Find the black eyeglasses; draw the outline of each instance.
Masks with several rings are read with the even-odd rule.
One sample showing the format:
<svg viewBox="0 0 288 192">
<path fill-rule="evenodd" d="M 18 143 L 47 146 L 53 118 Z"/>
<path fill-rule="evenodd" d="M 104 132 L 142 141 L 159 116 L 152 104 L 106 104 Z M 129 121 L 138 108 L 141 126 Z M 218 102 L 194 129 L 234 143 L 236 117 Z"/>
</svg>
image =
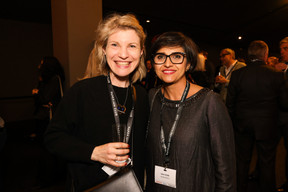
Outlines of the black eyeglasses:
<svg viewBox="0 0 288 192">
<path fill-rule="evenodd" d="M 222 58 L 226 56 L 226 55 L 230 55 L 231 54 L 228 53 L 220 55 L 220 58 Z"/>
<path fill-rule="evenodd" d="M 153 55 L 153 60 L 155 64 L 164 64 L 166 61 L 168 56 L 170 60 L 173 64 L 182 64 L 184 60 L 184 58 L 186 55 L 185 53 L 179 52 L 175 52 L 169 55 L 167 55 L 163 53 L 157 53 Z"/>
</svg>

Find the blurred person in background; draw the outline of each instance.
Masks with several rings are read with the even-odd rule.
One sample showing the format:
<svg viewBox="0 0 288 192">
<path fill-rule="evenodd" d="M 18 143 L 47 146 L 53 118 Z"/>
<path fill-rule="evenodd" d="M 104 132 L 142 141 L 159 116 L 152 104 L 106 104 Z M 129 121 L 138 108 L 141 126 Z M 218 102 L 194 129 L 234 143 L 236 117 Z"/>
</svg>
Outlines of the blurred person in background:
<svg viewBox="0 0 288 192">
<path fill-rule="evenodd" d="M 227 95 L 227 90 L 233 71 L 235 71 L 241 68 L 246 66 L 246 64 L 239 61 L 235 59 L 235 54 L 234 50 L 227 48 L 221 50 L 220 55 L 221 66 L 220 69 L 218 76 L 216 76 L 215 81 L 215 88 L 218 89 L 219 89 L 221 97 L 225 104 Z"/>
<path fill-rule="evenodd" d="M 279 63 L 275 65 L 275 68 L 279 71 L 280 71 L 284 74 L 286 81 L 287 85 L 288 83 L 288 37 L 286 37 L 282 39 L 279 44 L 281 57 Z M 286 111 L 281 110 L 280 113 L 279 121 L 280 133 L 280 137 L 283 137 L 284 141 L 284 145 L 286 150 L 286 153 L 287 154 L 288 150 L 288 112 Z M 288 159 L 286 155 L 285 165 L 285 172 L 286 180 L 284 184 L 279 188 L 279 191 L 283 190 L 284 191 L 288 191 Z"/>
<path fill-rule="evenodd" d="M 248 57 L 247 66 L 234 71 L 229 84 L 226 104 L 232 120 L 235 134 L 236 153 L 237 163 L 237 192 L 247 192 L 249 169 L 254 145 L 256 146 L 258 159 L 259 175 L 258 185 L 261 192 L 272 192 L 276 190 L 275 171 L 275 166 L 276 152 L 278 141 L 278 115 L 279 109 L 284 108 L 288 111 L 288 96 L 283 74 L 282 74 L 266 64 L 269 52 L 268 45 L 263 41 L 252 41 L 248 48 Z"/>
<path fill-rule="evenodd" d="M 34 97 L 35 108 L 34 113 L 34 117 L 36 122 L 35 133 L 32 134 L 31 137 L 36 137 L 42 142 L 44 133 L 45 132 L 50 120 L 56 109 L 63 95 L 63 86 L 65 79 L 64 71 L 59 61 L 56 57 L 50 56 L 45 56 L 43 58 L 38 66 L 39 74 L 38 79 L 38 83 L 37 88 L 32 89 L 32 93 Z"/>
<path fill-rule="evenodd" d="M 193 82 L 200 86 L 208 88 L 212 90 L 214 89 L 215 79 L 215 75 L 214 77 L 215 72 L 215 68 L 214 64 L 210 61 L 208 60 L 207 55 L 208 57 L 208 52 L 204 51 L 200 51 L 198 55 L 199 58 L 198 59 L 197 65 L 195 69 L 190 75 L 189 73 L 189 77 L 192 81 Z"/>
<path fill-rule="evenodd" d="M 35 108 L 34 113 L 35 125 L 33 133 L 30 136 L 31 139 L 36 141 L 43 150 L 43 152 L 39 161 L 37 169 L 37 182 L 34 189 L 41 188 L 45 188 L 49 187 L 62 179 L 65 174 L 65 162 L 61 159 L 53 155 L 47 151 L 43 144 L 44 133 L 47 129 L 48 125 L 58 106 L 58 105 L 62 98 L 63 94 L 63 86 L 65 79 L 64 71 L 59 61 L 56 57 L 50 56 L 46 56 L 41 59 L 40 65 L 39 63 L 38 67 L 39 73 L 38 79 L 38 83 L 37 88 L 32 89 L 32 93 L 34 97 Z"/>
</svg>

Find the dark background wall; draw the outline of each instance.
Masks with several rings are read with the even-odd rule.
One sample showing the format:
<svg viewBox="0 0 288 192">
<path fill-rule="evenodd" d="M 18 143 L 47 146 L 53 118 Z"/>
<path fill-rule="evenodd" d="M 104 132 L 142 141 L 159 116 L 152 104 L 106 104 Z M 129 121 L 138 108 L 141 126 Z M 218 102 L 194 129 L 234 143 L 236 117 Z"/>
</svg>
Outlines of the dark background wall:
<svg viewBox="0 0 288 192">
<path fill-rule="evenodd" d="M 0 33 L 0 56 L 1 60 L 0 69 L 0 85 L 1 89 L 0 94 L 0 116 L 4 118 L 7 121 L 13 121 L 32 118 L 33 107 L 32 90 L 37 84 L 37 66 L 40 62 L 41 58 L 44 56 L 53 54 L 51 24 L 22 21 L 16 20 L 0 19 L 0 24 L 1 28 Z"/>
<path fill-rule="evenodd" d="M 0 95 L 0 115 L 7 122 L 28 120 L 33 118 L 33 114 L 34 106 L 32 94 L 32 89 L 36 87 L 38 75 L 37 67 L 44 56 L 56 56 L 61 63 L 65 71 L 66 80 L 64 86 L 67 88 L 77 82 L 79 78 L 83 77 L 87 63 L 89 54 L 92 48 L 95 35 L 95 29 L 99 21 L 102 17 L 102 0 L 86 0 L 85 3 L 79 1 L 63 0 L 31 0 L 27 1 L 17 0 L 10 0 L 8 1 L 1 1 L 0 8 L 0 56 L 1 60 L 0 67 L 0 84 L 1 88 Z"/>
</svg>

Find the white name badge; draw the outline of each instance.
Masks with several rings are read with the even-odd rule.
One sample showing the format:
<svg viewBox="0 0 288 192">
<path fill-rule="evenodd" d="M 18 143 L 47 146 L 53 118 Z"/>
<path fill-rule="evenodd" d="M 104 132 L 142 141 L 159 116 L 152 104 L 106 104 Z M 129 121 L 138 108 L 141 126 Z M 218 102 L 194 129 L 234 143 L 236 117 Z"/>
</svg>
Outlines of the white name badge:
<svg viewBox="0 0 288 192">
<path fill-rule="evenodd" d="M 120 167 L 115 167 L 111 165 L 104 165 L 102 168 L 102 170 L 106 172 L 109 176 L 110 177 L 115 174 L 120 170 Z M 126 166 L 130 164 L 131 163 L 131 159 L 129 157 L 127 160 L 123 161 L 115 161 L 118 163 L 122 163 L 126 161 L 127 165 Z"/>
<path fill-rule="evenodd" d="M 119 167 L 115 167 L 110 165 L 104 165 L 102 168 L 102 170 L 106 172 L 109 176 L 110 177 L 119 171 L 121 169 Z"/>
<path fill-rule="evenodd" d="M 160 166 L 155 165 L 155 183 L 156 183 L 170 187 L 175 188 L 176 188 L 176 170 L 162 167 Z"/>
</svg>

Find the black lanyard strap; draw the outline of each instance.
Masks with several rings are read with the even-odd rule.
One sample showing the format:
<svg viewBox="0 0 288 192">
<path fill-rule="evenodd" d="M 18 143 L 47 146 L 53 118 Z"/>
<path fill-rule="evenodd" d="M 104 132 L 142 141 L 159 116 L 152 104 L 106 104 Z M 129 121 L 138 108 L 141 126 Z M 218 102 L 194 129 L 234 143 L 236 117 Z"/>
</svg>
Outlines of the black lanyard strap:
<svg viewBox="0 0 288 192">
<path fill-rule="evenodd" d="M 111 82 L 110 76 L 108 73 L 107 77 L 108 89 L 110 94 L 110 98 L 112 103 L 112 107 L 115 121 L 117 133 L 118 139 L 118 141 L 121 141 L 120 134 L 120 120 L 119 115 L 117 109 L 117 104 L 116 102 L 114 93 L 113 88 Z M 127 121 L 127 127 L 126 136 L 124 132 L 124 135 L 123 142 L 128 143 L 131 133 L 133 123 L 134 115 L 134 106 L 135 100 L 136 98 L 134 89 L 130 92 L 132 92 L 133 101 L 132 106 L 132 108 Z M 128 87 L 129 90 L 130 86 L 130 84 Z"/>
<path fill-rule="evenodd" d="M 236 62 L 233 67 L 229 70 L 227 74 L 226 73 L 224 69 L 225 74 L 225 78 L 229 78 L 228 77 L 233 70 L 236 66 L 238 62 Z"/>
<path fill-rule="evenodd" d="M 169 155 L 172 138 L 174 136 L 176 128 L 180 118 L 183 108 L 184 104 L 183 106 L 184 99 L 185 100 L 188 93 L 189 92 L 190 84 L 187 80 L 186 82 L 186 86 L 184 90 L 179 104 L 178 107 L 174 121 L 171 129 L 169 135 L 167 146 L 166 145 L 165 140 L 165 136 L 163 127 L 162 114 L 163 108 L 165 104 L 164 101 L 164 97 L 162 100 L 162 104 L 160 113 L 161 121 L 160 119 L 161 126 L 160 124 L 161 129 L 161 133 L 160 135 L 161 139 L 161 143 L 164 155 L 164 163 L 166 167 L 169 163 L 170 159 L 169 160 Z"/>
</svg>

